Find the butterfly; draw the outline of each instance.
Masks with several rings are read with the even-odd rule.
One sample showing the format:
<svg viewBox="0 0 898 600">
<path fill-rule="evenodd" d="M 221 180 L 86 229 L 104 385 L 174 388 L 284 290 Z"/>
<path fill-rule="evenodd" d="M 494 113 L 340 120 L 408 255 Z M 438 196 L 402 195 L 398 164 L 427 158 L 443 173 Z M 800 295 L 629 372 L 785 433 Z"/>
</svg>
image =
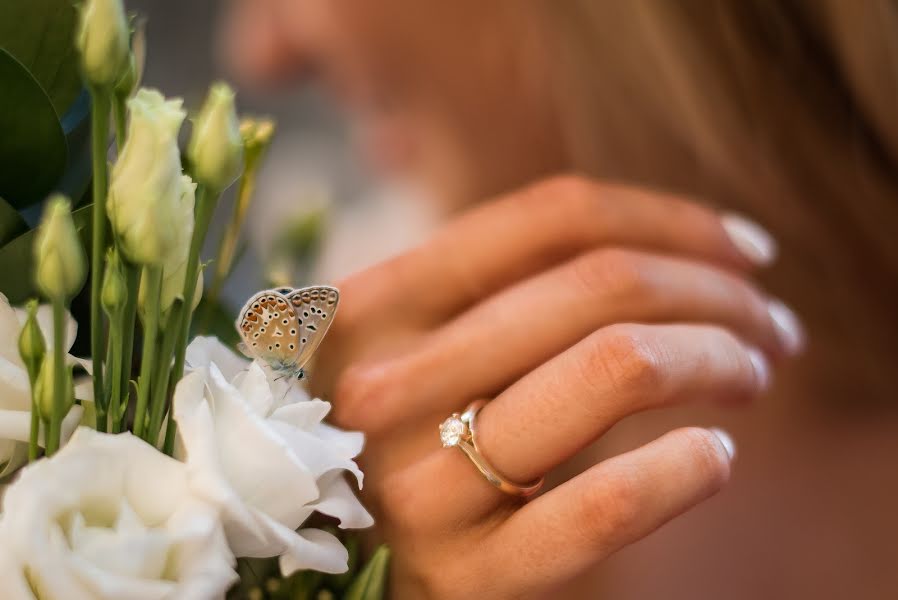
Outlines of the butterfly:
<svg viewBox="0 0 898 600">
<path fill-rule="evenodd" d="M 285 377 L 301 379 L 305 376 L 303 368 L 317 349 L 333 321 L 339 302 L 339 290 L 329 286 L 311 286 L 297 289 L 283 288 L 261 291 L 252 296 L 241 310 L 235 324 L 242 339 L 240 349 L 249 358 L 263 360 L 276 372 Z"/>
</svg>

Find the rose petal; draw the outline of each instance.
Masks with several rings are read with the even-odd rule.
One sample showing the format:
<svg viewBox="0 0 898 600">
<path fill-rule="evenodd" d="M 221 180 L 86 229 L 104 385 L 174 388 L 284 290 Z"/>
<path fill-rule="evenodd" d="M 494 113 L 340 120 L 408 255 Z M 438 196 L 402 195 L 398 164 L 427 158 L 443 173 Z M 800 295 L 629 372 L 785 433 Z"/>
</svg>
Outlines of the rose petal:
<svg viewBox="0 0 898 600">
<path fill-rule="evenodd" d="M 354 529 L 371 527 L 374 523 L 374 519 L 361 503 L 356 496 L 342 473 L 338 472 L 331 472 L 323 480 L 318 482 L 321 489 L 321 499 L 309 506 L 320 513 L 337 518 L 341 528 L 350 528 Z"/>
<path fill-rule="evenodd" d="M 291 448 L 270 431 L 262 419 L 251 411 L 247 403 L 243 401 L 236 389 L 225 381 L 214 364 L 210 370 L 209 388 L 214 402 L 215 430 L 221 462 L 228 481 L 245 503 L 265 511 L 277 514 L 292 506 L 304 504 L 319 497 L 314 477 Z M 246 447 L 253 448 L 252 452 L 245 452 Z"/>
<path fill-rule="evenodd" d="M 35 600 L 33 595 L 24 576 L 24 570 L 21 564 L 17 563 L 7 548 L 0 546 L 0 578 L 3 582 L 3 597 L 7 600 Z"/>
<path fill-rule="evenodd" d="M 229 381 L 241 371 L 245 370 L 251 362 L 240 357 L 214 337 L 198 336 L 191 341 L 186 350 L 185 361 L 189 369 L 196 369 L 209 366 L 214 363 Z"/>
<path fill-rule="evenodd" d="M 298 531 L 288 551 L 281 555 L 279 562 L 281 572 L 284 576 L 288 576 L 300 569 L 312 569 L 328 573 L 344 573 L 348 568 L 348 552 L 339 539 L 329 533 L 318 529 L 309 528 Z"/>
<path fill-rule="evenodd" d="M 273 398 L 266 374 L 257 362 L 253 362 L 248 369 L 235 383 L 240 394 L 246 402 L 259 417 L 267 417 L 271 409 Z"/>
<path fill-rule="evenodd" d="M 329 412 L 331 408 L 331 403 L 316 399 L 293 403 L 283 406 L 277 409 L 270 415 L 270 419 L 281 421 L 294 427 L 306 430 L 318 426 L 324 418 Z"/>
</svg>

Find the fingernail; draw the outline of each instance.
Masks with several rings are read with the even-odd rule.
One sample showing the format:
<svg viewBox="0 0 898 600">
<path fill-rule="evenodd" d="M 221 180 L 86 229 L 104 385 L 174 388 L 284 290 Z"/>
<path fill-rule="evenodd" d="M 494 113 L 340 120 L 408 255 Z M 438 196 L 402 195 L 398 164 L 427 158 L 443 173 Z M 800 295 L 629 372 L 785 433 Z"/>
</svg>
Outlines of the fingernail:
<svg viewBox="0 0 898 600">
<path fill-rule="evenodd" d="M 722 226 L 735 246 L 739 249 L 742 254 L 752 262 L 760 266 L 766 266 L 772 263 L 777 255 L 777 244 L 771 235 L 759 224 L 740 215 L 729 212 L 721 217 Z"/>
<path fill-rule="evenodd" d="M 719 428 L 709 428 L 709 431 L 716 436 L 726 451 L 731 463 L 733 461 L 736 455 L 736 446 L 731 436 L 725 431 Z"/>
<path fill-rule="evenodd" d="M 769 363 L 763 352 L 755 348 L 748 348 L 748 355 L 751 362 L 759 389 L 763 391 L 769 387 L 770 381 L 770 372 Z"/>
<path fill-rule="evenodd" d="M 803 349 L 805 341 L 804 331 L 799 319 L 793 311 L 781 301 L 774 299 L 769 302 L 768 307 L 768 311 L 771 318 L 774 323 L 777 333 L 782 344 L 788 354 L 793 355 L 798 353 Z"/>
</svg>

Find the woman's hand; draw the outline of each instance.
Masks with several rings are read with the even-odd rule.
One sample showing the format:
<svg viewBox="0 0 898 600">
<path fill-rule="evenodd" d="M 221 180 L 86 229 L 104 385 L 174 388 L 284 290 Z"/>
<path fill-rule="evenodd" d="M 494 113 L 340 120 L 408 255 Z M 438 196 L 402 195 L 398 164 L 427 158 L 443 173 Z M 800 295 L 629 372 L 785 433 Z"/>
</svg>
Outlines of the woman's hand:
<svg viewBox="0 0 898 600">
<path fill-rule="evenodd" d="M 391 590 L 400 598 L 503 597 L 535 596 L 552 589 L 716 492 L 727 479 L 734 446 L 725 433 L 696 428 L 676 430 L 643 447 L 607 460 L 525 504 L 494 489 L 459 450 L 440 448 L 438 423 L 476 398 L 494 398 L 478 415 L 478 448 L 504 477 L 524 483 L 547 474 L 630 413 L 697 399 L 742 403 L 761 392 L 769 381 L 769 362 L 800 350 L 803 335 L 791 311 L 756 288 L 748 279 L 751 270 L 774 259 L 774 243 L 755 225 L 670 196 L 564 176 L 481 205 L 450 224 L 421 247 L 340 283 L 343 303 L 312 381 L 318 393 L 333 400 L 338 424 L 367 431 L 365 495 L 395 556 Z"/>
</svg>

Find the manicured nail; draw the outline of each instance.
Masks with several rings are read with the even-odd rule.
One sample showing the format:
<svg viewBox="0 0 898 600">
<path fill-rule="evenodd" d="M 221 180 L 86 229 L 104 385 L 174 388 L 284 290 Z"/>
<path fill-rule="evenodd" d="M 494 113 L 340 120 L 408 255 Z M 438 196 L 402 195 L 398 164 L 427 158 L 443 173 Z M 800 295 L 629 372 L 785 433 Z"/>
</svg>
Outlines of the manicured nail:
<svg viewBox="0 0 898 600">
<path fill-rule="evenodd" d="M 782 302 L 774 299 L 769 302 L 768 307 L 768 311 L 773 322 L 776 328 L 777 333 L 783 346 L 788 354 L 793 355 L 798 353 L 803 349 L 805 341 L 804 331 L 799 319 L 793 311 Z"/>
<path fill-rule="evenodd" d="M 739 249 L 742 254 L 752 262 L 760 266 L 766 266 L 772 263 L 777 255 L 777 244 L 771 235 L 760 225 L 738 214 L 730 213 L 721 216 L 721 223 L 734 245 Z"/>
<path fill-rule="evenodd" d="M 759 389 L 763 391 L 768 388 L 771 380 L 771 374 L 768 360 L 762 351 L 755 348 L 748 348 L 748 355 L 751 362 Z"/>
<path fill-rule="evenodd" d="M 731 436 L 726 432 L 719 428 L 709 428 L 709 431 L 717 437 L 724 448 L 731 462 L 733 461 L 736 455 L 736 447 Z"/>
</svg>

